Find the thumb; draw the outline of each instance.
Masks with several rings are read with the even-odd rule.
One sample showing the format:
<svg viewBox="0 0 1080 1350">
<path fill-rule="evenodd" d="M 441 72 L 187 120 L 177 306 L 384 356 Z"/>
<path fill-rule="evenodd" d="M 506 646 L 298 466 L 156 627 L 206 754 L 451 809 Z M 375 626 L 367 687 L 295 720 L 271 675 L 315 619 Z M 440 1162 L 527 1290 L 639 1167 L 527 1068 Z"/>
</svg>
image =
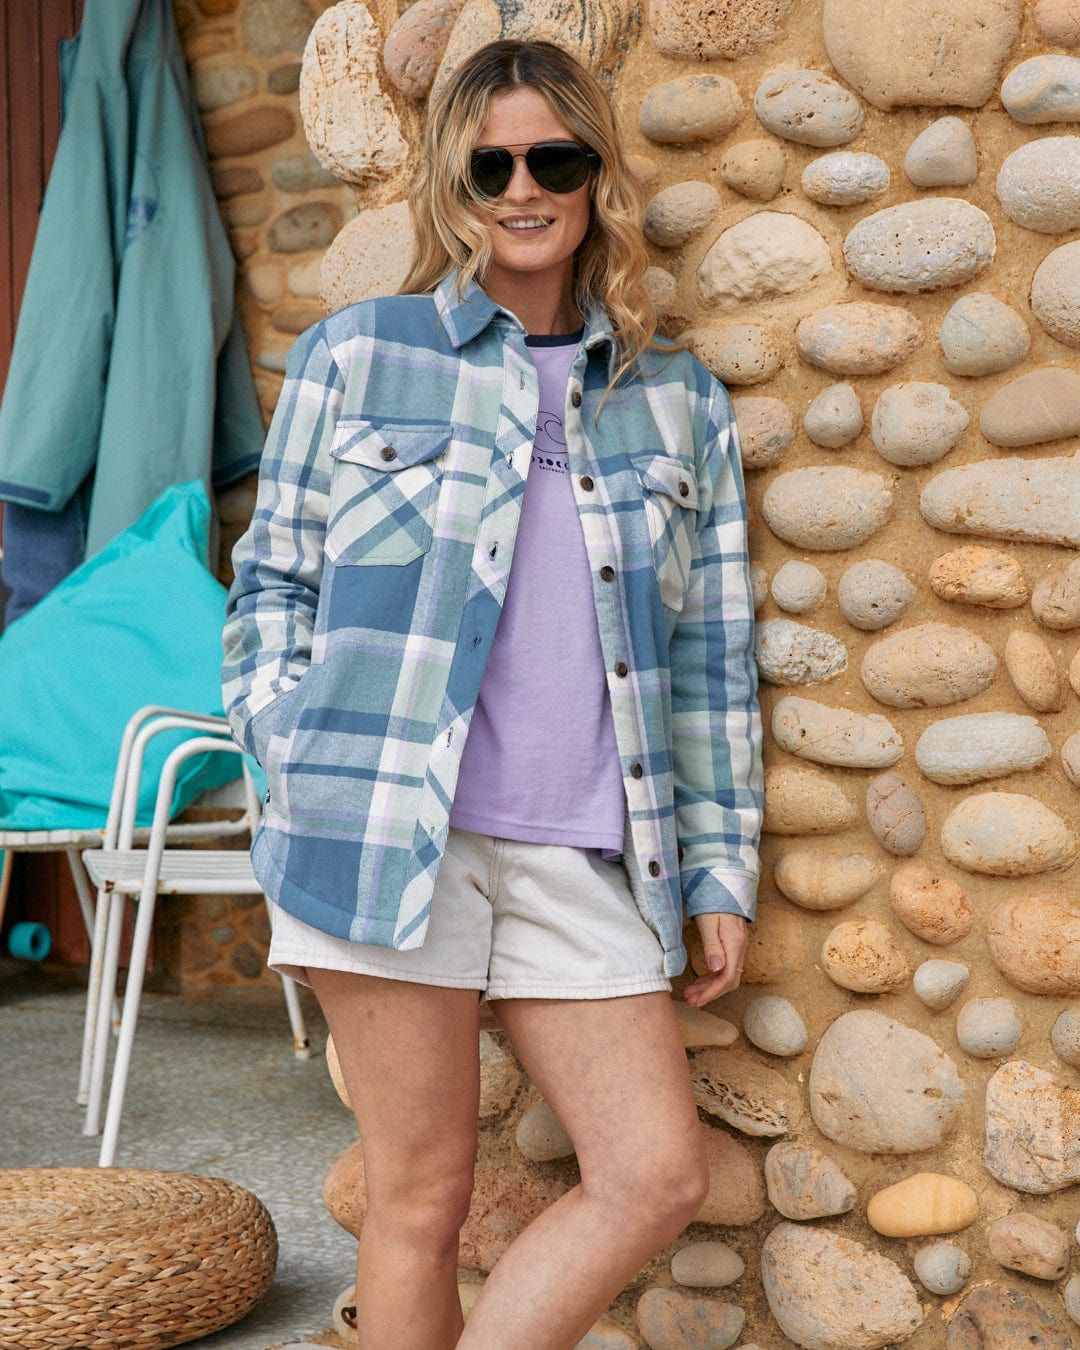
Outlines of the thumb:
<svg viewBox="0 0 1080 1350">
<path fill-rule="evenodd" d="M 708 931 L 701 933 L 706 964 L 709 970 L 714 973 L 720 973 L 726 969 L 728 962 L 727 953 L 718 931 L 710 925 Z"/>
</svg>

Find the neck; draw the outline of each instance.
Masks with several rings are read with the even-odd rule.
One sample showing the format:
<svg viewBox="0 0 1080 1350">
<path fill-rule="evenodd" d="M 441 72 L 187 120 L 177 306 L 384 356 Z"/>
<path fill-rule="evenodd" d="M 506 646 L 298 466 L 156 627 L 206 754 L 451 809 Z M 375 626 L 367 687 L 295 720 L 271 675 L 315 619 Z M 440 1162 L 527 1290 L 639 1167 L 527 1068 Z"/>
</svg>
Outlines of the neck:
<svg viewBox="0 0 1080 1350">
<path fill-rule="evenodd" d="M 528 334 L 535 336 L 572 333 L 582 326 L 583 318 L 572 292 L 572 260 L 567 268 L 561 267 L 552 273 L 527 273 L 511 272 L 490 266 L 482 287 L 492 300 L 510 310 L 523 324 Z"/>
</svg>

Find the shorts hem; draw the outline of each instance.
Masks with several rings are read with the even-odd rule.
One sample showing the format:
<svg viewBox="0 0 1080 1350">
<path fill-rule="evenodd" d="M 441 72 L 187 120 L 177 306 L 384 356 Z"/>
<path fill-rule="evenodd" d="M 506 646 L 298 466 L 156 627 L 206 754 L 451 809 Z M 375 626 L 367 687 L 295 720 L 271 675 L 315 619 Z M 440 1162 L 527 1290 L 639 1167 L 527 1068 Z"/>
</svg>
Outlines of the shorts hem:
<svg viewBox="0 0 1080 1350">
<path fill-rule="evenodd" d="M 644 978 L 578 986 L 561 984 L 555 985 L 533 984 L 489 984 L 485 992 L 486 1000 L 528 998 L 574 1000 L 595 1000 L 655 992 L 671 992 L 671 981 L 663 977 Z"/>
<path fill-rule="evenodd" d="M 277 952 L 268 965 L 268 969 L 311 987 L 307 974 L 308 968 L 335 970 L 440 987 L 470 989 L 484 993 L 487 983 L 486 976 L 444 976 L 431 973 L 403 970 L 374 963 L 335 963 L 332 957 L 314 954 L 309 957 L 299 953 Z"/>
</svg>

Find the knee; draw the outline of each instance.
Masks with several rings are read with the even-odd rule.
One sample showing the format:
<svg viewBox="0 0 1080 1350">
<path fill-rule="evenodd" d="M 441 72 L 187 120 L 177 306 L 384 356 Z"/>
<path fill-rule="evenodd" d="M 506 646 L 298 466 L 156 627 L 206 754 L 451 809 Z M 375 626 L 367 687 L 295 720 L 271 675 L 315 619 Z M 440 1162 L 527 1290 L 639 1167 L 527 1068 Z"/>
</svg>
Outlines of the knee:
<svg viewBox="0 0 1080 1350">
<path fill-rule="evenodd" d="M 667 1235 L 665 1241 L 681 1232 L 696 1216 L 707 1197 L 710 1181 L 708 1165 L 703 1140 L 694 1137 L 683 1143 L 670 1142 L 667 1148 L 654 1150 L 646 1154 L 639 1153 L 623 1167 L 616 1165 L 604 1169 L 600 1177 L 594 1179 L 593 1190 L 600 1189 L 611 1204 L 631 1211 L 634 1223 Z M 588 1189 L 588 1180 L 582 1175 Z"/>
<path fill-rule="evenodd" d="M 390 1232 L 405 1242 L 423 1245 L 455 1243 L 469 1212 L 474 1181 L 474 1161 L 471 1157 L 451 1165 L 433 1165 L 431 1160 L 417 1161 L 414 1166 L 403 1166 L 368 1178 L 368 1214 L 383 1231 Z"/>
</svg>

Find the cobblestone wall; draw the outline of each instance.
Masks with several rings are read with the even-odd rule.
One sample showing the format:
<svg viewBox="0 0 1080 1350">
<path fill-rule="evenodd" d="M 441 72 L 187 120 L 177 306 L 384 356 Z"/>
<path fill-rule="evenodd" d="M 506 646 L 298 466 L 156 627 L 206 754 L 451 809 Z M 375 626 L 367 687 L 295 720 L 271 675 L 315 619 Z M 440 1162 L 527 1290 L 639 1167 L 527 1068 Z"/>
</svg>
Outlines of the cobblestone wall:
<svg viewBox="0 0 1080 1350">
<path fill-rule="evenodd" d="M 554 35 L 608 75 L 637 171 L 647 185 L 652 292 L 663 318 L 731 388 L 743 436 L 757 596 L 768 780 L 761 906 L 743 988 L 706 1014 L 682 1017 L 714 1170 L 714 1190 L 697 1223 L 623 1295 L 587 1347 L 704 1347 L 1062 1347 L 1080 1343 L 1076 1181 L 1080 1179 L 1080 932 L 1077 806 L 1080 777 L 1080 370 L 1080 16 L 1076 0 L 743 0 L 653 0 L 647 20 L 630 1 L 423 0 L 411 9 L 343 2 L 317 17 L 297 0 L 178 0 L 223 204 L 243 271 L 244 311 L 265 409 L 271 409 L 289 339 L 327 307 L 395 289 L 411 246 L 401 198 L 429 87 L 458 56 L 499 33 Z M 487 1040 L 480 1195 L 502 1205 L 503 1232 L 475 1208 L 462 1258 L 477 1273 L 489 1269 L 510 1224 L 575 1177 L 568 1141 L 494 1036 Z M 240 488 L 221 503 L 231 529 L 242 528 L 252 499 Z M 345 1159 L 339 1180 L 352 1188 L 357 1161 Z"/>
</svg>

